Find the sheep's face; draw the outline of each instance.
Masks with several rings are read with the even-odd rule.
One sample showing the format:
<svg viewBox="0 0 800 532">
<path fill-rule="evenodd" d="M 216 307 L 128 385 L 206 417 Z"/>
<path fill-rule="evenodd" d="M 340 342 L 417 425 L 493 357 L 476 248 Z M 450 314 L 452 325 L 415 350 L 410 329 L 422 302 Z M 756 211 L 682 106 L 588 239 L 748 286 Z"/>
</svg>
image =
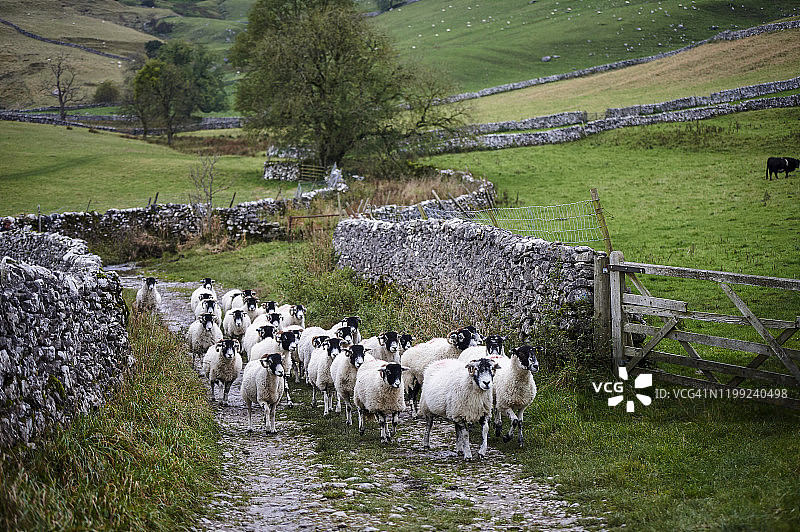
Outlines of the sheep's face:
<svg viewBox="0 0 800 532">
<path fill-rule="evenodd" d="M 214 313 L 217 304 L 216 300 L 212 299 L 204 299 L 201 304 L 202 304 L 205 313 Z"/>
<path fill-rule="evenodd" d="M 244 317 L 244 313 L 241 309 L 237 309 L 232 311 L 233 320 L 236 326 L 240 327 L 243 325 Z"/>
<path fill-rule="evenodd" d="M 248 311 L 249 312 L 253 312 L 257 309 L 258 305 L 258 299 L 254 297 L 250 296 L 252 297 L 245 297 L 244 302 Z"/>
<path fill-rule="evenodd" d="M 144 279 L 144 283 L 147 288 L 147 289 L 152 290 L 155 288 L 156 283 L 156 279 L 153 277 L 148 277 Z"/>
<path fill-rule="evenodd" d="M 290 308 L 290 315 L 295 317 L 298 320 L 303 320 L 306 309 L 301 305 L 292 305 Z"/>
<path fill-rule="evenodd" d="M 403 351 L 407 350 L 412 346 L 415 339 L 411 334 L 407 334 L 403 333 L 405 334 L 400 334 L 398 339 L 401 347 Z"/>
<path fill-rule="evenodd" d="M 277 340 L 281 345 L 282 349 L 287 352 L 296 350 L 297 346 L 297 341 L 298 335 L 293 331 L 283 331 L 279 336 Z"/>
<path fill-rule="evenodd" d="M 235 340 L 226 339 L 218 342 L 217 345 L 217 350 L 225 359 L 230 360 L 235 357 L 239 350 L 239 342 Z"/>
<path fill-rule="evenodd" d="M 399 388 L 402 383 L 402 372 L 408 369 L 397 363 L 389 363 L 378 370 L 383 380 L 392 388 Z"/>
<path fill-rule="evenodd" d="M 281 315 L 278 313 L 273 312 L 268 315 L 268 319 L 270 323 L 271 324 L 277 328 L 281 327 L 280 326 L 281 320 Z"/>
<path fill-rule="evenodd" d="M 213 294 L 212 294 L 208 292 L 203 292 L 198 295 L 198 300 L 200 303 L 204 303 L 204 302 L 209 300 L 213 300 L 214 298 Z"/>
<path fill-rule="evenodd" d="M 503 355 L 503 345 L 506 337 L 498 335 L 488 335 L 484 340 L 487 356 L 499 356 Z"/>
<path fill-rule="evenodd" d="M 282 363 L 282 357 L 280 353 L 274 353 L 270 354 L 266 354 L 261 357 L 260 362 L 262 366 L 276 376 L 280 377 L 284 375 L 284 369 Z"/>
<path fill-rule="evenodd" d="M 251 289 L 246 289 L 242 291 L 243 297 L 256 297 L 256 295 L 255 290 Z"/>
<path fill-rule="evenodd" d="M 315 336 L 312 340 L 312 345 L 314 348 L 318 348 L 322 345 L 324 341 L 328 339 L 330 337 L 323 335 L 319 335 L 321 336 Z"/>
<path fill-rule="evenodd" d="M 398 333 L 394 331 L 387 331 L 378 336 L 378 343 L 382 346 L 388 351 L 392 353 L 397 353 L 400 346 L 398 339 Z"/>
<path fill-rule="evenodd" d="M 464 330 L 469 331 L 473 338 L 475 343 L 471 345 L 479 345 L 484 342 L 484 338 L 477 330 L 475 326 L 470 325 L 463 328 Z"/>
<path fill-rule="evenodd" d="M 482 358 L 471 362 L 466 365 L 467 370 L 475 383 L 481 390 L 488 390 L 492 387 L 494 374 L 500 366 L 488 358 Z"/>
<path fill-rule="evenodd" d="M 517 348 L 512 351 L 512 356 L 518 359 L 521 366 L 525 369 L 529 370 L 532 374 L 537 373 L 539 369 L 539 364 L 537 355 L 541 355 L 544 349 L 540 346 L 533 347 L 528 345 L 524 345 Z"/>
<path fill-rule="evenodd" d="M 345 347 L 353 344 L 353 332 L 350 326 L 344 326 L 339 328 L 336 335 L 341 341 L 342 346 Z"/>
<path fill-rule="evenodd" d="M 262 306 L 267 314 L 270 314 L 276 312 L 277 308 L 277 303 L 274 301 L 269 301 L 262 303 Z"/>
<path fill-rule="evenodd" d="M 274 336 L 276 329 L 273 325 L 264 325 L 257 329 L 259 336 L 261 340 L 268 338 L 274 338 Z"/>
<path fill-rule="evenodd" d="M 352 316 L 346 318 L 342 320 L 341 325 L 344 326 L 349 327 L 353 332 L 357 331 L 360 326 L 361 322 L 360 317 L 356 316 Z"/>
<path fill-rule="evenodd" d="M 365 350 L 363 346 L 359 344 L 357 344 L 343 350 L 344 353 L 346 353 L 351 363 L 355 368 L 359 368 L 363 364 L 365 355 L 369 350 Z"/>
<path fill-rule="evenodd" d="M 203 313 L 198 316 L 198 320 L 203 326 L 207 331 L 211 331 L 213 327 L 214 323 L 214 315 L 210 313 Z"/>
<path fill-rule="evenodd" d="M 203 288 L 210 290 L 211 290 L 213 286 L 213 282 L 214 282 L 212 278 L 205 278 L 201 280 L 201 284 Z"/>
<path fill-rule="evenodd" d="M 481 338 L 479 334 L 470 330 L 471 327 L 465 327 L 452 332 L 448 335 L 448 341 L 454 346 L 461 351 L 463 351 L 470 347 L 478 345 L 478 338 Z"/>
<path fill-rule="evenodd" d="M 336 358 L 342 349 L 341 342 L 338 338 L 328 338 L 324 340 L 321 347 L 326 350 L 328 356 L 332 359 Z"/>
</svg>

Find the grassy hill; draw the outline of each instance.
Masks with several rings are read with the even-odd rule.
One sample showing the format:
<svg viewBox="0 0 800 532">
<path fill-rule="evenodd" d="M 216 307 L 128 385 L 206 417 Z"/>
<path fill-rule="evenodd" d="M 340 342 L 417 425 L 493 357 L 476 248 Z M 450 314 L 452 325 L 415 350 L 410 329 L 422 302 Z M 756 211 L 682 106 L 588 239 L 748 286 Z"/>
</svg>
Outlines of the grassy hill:
<svg viewBox="0 0 800 532">
<path fill-rule="evenodd" d="M 377 16 L 376 23 L 393 36 L 402 55 L 445 70 L 466 91 L 568 71 L 680 48 L 728 29 L 749 27 L 800 13 L 797 2 L 782 0 L 770 2 L 743 0 L 732 3 L 715 0 L 567 0 L 540 0 L 531 2 L 516 0 L 422 0 Z M 543 63 L 542 56 L 561 56 Z"/>
</svg>

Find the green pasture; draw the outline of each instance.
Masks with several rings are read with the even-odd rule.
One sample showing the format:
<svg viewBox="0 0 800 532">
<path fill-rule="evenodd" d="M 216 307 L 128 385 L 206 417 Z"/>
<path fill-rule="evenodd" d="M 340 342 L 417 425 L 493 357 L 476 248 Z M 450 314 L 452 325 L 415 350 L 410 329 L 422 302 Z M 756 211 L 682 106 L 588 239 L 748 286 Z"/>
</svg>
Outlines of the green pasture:
<svg viewBox="0 0 800 532">
<path fill-rule="evenodd" d="M 749 27 L 797 14 L 797 3 L 784 0 L 766 3 L 755 0 L 737 2 L 734 9 L 727 3 L 711 0 L 645 0 L 633 2 L 618 2 L 614 0 L 577 1 L 540 0 L 536 2 L 522 2 L 515 0 L 496 0 L 489 2 L 470 0 L 424 0 L 376 16 L 376 23 L 394 38 L 402 56 L 446 70 L 462 89 L 468 91 L 628 59 L 642 57 L 680 48 L 712 36 L 723 30 Z M 543 63 L 542 56 L 561 56 Z"/>
<path fill-rule="evenodd" d="M 102 212 L 108 209 L 146 206 L 158 192 L 158 203 L 187 203 L 189 193 L 196 193 L 190 178 L 190 170 L 200 162 L 199 156 L 179 153 L 167 147 L 113 133 L 95 132 L 82 128 L 69 129 L 59 126 L 2 122 L 0 126 L 0 153 L 4 153 L 4 163 L 0 172 L 0 215 L 35 213 L 39 204 L 43 213 L 86 210 L 91 200 L 90 209 Z M 268 184 L 262 179 L 264 157 L 222 156 L 217 163 L 218 183 L 230 187 L 218 195 L 219 206 L 227 205 L 236 191 L 236 203 L 275 196 L 279 185 Z"/>
</svg>

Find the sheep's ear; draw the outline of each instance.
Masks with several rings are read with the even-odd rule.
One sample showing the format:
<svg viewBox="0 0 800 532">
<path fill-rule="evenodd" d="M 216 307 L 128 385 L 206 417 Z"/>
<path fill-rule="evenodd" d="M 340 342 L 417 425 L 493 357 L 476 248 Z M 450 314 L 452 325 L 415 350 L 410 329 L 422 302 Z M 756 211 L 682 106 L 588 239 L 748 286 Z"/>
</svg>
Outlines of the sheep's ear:
<svg viewBox="0 0 800 532">
<path fill-rule="evenodd" d="M 384 346 L 386 341 L 385 334 L 385 333 L 383 333 L 378 336 L 379 345 Z"/>
<path fill-rule="evenodd" d="M 295 330 L 296 336 L 296 338 L 299 340 L 302 336 L 304 329 L 297 329 Z"/>
<path fill-rule="evenodd" d="M 385 380 L 386 377 L 385 368 L 381 367 L 383 368 L 379 368 L 378 370 L 379 374 L 380 372 L 381 378 Z"/>
<path fill-rule="evenodd" d="M 447 338 L 449 343 L 453 345 L 455 345 L 459 342 L 457 342 L 458 336 L 459 333 L 456 331 L 452 331 L 454 332 L 449 333 Z"/>
<path fill-rule="evenodd" d="M 264 355 L 259 360 L 260 364 L 266 369 L 270 368 L 269 367 L 269 355 Z"/>
<path fill-rule="evenodd" d="M 234 340 L 234 342 L 235 348 L 237 352 L 241 351 L 241 342 L 240 344 L 239 340 Z"/>
<path fill-rule="evenodd" d="M 501 365 L 497 363 L 495 363 L 492 369 L 493 369 L 493 372 L 495 372 L 500 369 L 501 369 Z"/>
<path fill-rule="evenodd" d="M 401 366 L 401 371 L 408 371 L 412 368 L 405 366 Z"/>
</svg>

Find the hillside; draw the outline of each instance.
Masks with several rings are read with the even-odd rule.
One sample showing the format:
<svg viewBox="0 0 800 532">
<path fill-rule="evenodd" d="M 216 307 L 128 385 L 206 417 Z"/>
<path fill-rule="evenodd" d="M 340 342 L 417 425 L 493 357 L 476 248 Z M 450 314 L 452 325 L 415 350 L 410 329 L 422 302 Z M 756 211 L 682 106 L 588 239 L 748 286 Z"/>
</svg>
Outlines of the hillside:
<svg viewBox="0 0 800 532">
<path fill-rule="evenodd" d="M 473 0 L 422 0 L 377 16 L 376 23 L 392 36 L 403 56 L 447 71 L 464 92 L 626 59 L 636 58 L 676 49 L 707 38 L 723 30 L 750 27 L 800 13 L 797 1 L 778 0 L 771 2 L 739 0 L 734 4 L 712 0 L 535 0 L 531 1 L 499 0 L 484 2 Z M 551 61 L 541 61 L 544 56 L 551 56 Z"/>
</svg>

